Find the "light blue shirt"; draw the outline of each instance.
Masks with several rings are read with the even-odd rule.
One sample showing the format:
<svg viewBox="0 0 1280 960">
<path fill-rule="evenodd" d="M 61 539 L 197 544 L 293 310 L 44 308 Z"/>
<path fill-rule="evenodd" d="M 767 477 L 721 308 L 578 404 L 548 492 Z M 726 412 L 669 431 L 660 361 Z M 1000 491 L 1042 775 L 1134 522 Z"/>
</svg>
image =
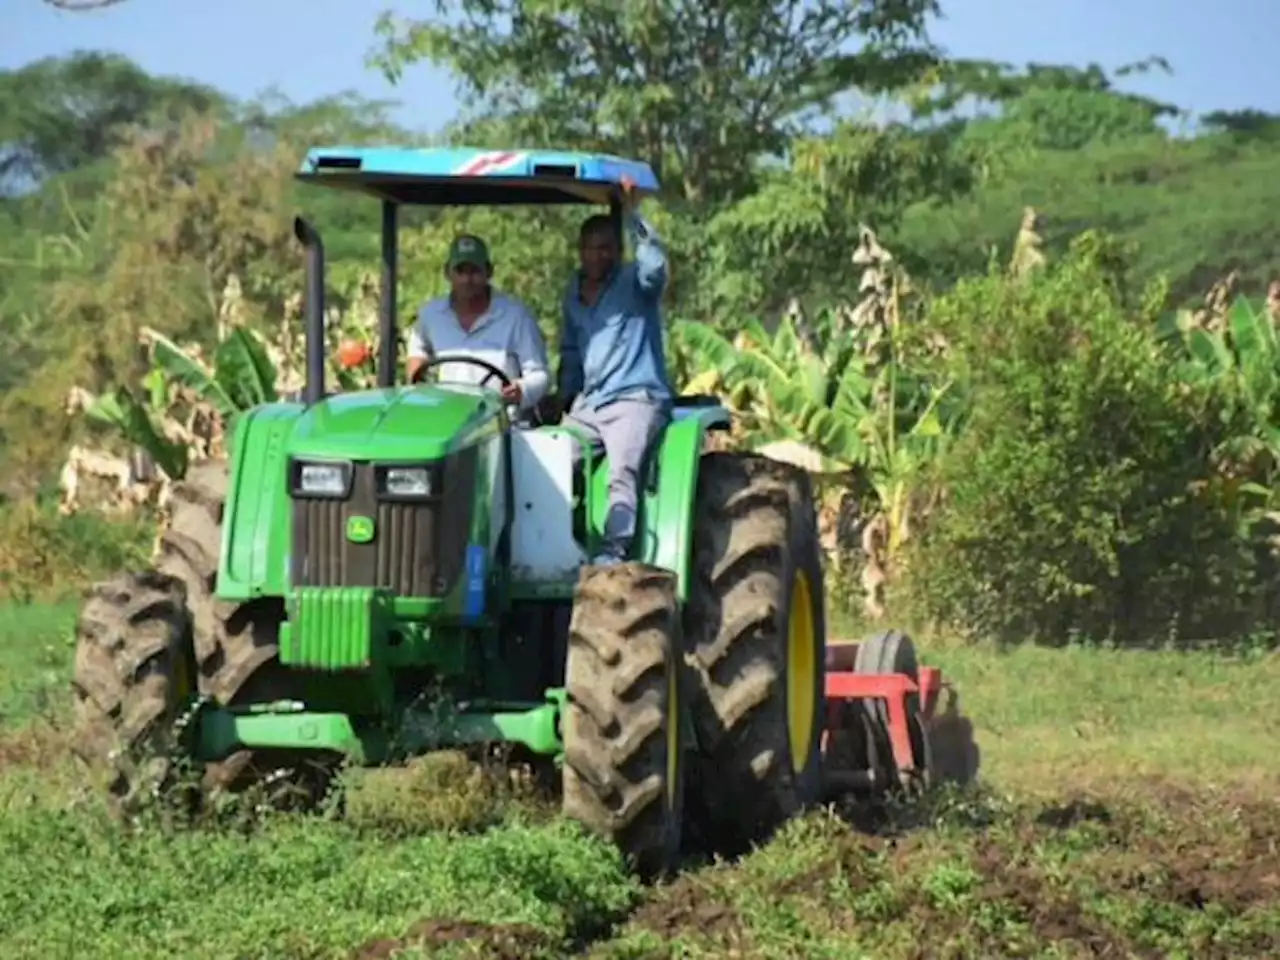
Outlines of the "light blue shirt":
<svg viewBox="0 0 1280 960">
<path fill-rule="evenodd" d="M 574 272 L 563 300 L 563 321 L 560 345 L 561 361 L 561 392 L 566 395 L 580 393 L 580 402 L 595 410 L 617 399 L 640 397 L 658 401 L 670 401 L 673 393 L 665 368 L 660 302 L 667 278 L 667 260 L 655 230 L 634 212 L 626 219 L 635 241 L 635 262 L 620 264 L 606 282 L 594 306 L 588 306 L 580 299 L 580 275 Z"/>
<path fill-rule="evenodd" d="M 462 327 L 447 295 L 424 303 L 409 336 L 408 357 L 423 359 L 462 356 L 483 360 L 501 369 L 522 388 L 521 409 L 533 408 L 545 393 L 550 381 L 544 341 L 533 314 L 524 303 L 513 297 L 492 290 L 489 309 L 466 331 Z M 499 390 L 499 380 L 482 368 L 468 364 L 442 362 L 438 368 L 440 381 L 475 384 L 487 381 L 490 389 Z"/>
</svg>

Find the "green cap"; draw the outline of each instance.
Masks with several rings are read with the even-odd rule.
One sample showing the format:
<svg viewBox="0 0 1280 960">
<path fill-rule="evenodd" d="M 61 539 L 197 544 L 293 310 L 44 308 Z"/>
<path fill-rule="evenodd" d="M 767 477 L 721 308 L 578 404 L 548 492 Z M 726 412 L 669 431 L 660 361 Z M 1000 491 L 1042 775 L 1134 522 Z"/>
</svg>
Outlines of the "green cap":
<svg viewBox="0 0 1280 960">
<path fill-rule="evenodd" d="M 464 264 L 468 264 L 480 267 L 486 267 L 490 265 L 489 255 L 486 244 L 478 237 L 471 235 L 462 235 L 455 239 L 450 248 L 447 263 L 449 270 Z"/>
</svg>

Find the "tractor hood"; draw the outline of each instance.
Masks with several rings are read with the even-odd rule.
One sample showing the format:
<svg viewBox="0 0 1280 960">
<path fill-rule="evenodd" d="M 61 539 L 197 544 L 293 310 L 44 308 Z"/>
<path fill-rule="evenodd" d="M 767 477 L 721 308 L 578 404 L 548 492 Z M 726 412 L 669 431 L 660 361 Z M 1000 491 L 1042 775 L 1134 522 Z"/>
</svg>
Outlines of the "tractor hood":
<svg viewBox="0 0 1280 960">
<path fill-rule="evenodd" d="M 497 394 L 487 390 L 462 386 L 419 385 L 332 395 L 301 412 L 288 447 L 292 455 L 359 460 L 412 460 L 441 458 L 501 429 L 503 404 Z"/>
</svg>

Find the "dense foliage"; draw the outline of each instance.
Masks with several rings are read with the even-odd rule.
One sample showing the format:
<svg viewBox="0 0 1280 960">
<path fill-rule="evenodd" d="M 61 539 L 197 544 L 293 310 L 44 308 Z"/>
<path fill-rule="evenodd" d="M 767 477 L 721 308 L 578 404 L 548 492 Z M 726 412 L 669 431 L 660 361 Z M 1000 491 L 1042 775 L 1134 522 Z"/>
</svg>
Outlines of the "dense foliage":
<svg viewBox="0 0 1280 960">
<path fill-rule="evenodd" d="M 955 346 L 947 366 L 959 368 L 972 401 L 966 424 L 948 455 L 937 460 L 937 479 L 948 496 L 922 542 L 915 594 L 948 620 L 1003 639 L 1031 636 L 1067 641 L 1073 632 L 1126 639 L 1203 636 L 1237 628 L 1253 597 L 1255 557 L 1214 474 L 1212 455 L 1233 427 L 1230 394 L 1218 380 L 1179 375 L 1184 353 L 1167 349 L 1158 336 L 1157 294 L 1125 290 L 1126 275 L 1116 270 L 1096 235 L 1084 234 L 1066 256 L 1028 284 L 1012 283 L 999 274 L 965 280 L 933 305 L 930 318 Z"/>
<path fill-rule="evenodd" d="M 472 109 L 437 139 L 394 127 L 383 104 L 346 96 L 311 104 L 240 102 L 199 84 L 148 75 L 122 58 L 85 52 L 0 74 L 0 324 L 0 459 L 9 528 L 28 522 L 48 554 L 59 541 L 53 488 L 65 463 L 88 464 L 95 446 L 126 454 L 121 437 L 150 450 L 165 477 L 214 449 L 235 409 L 295 386 L 301 257 L 288 225 L 299 210 L 321 226 L 329 252 L 333 342 L 370 340 L 377 208 L 294 185 L 289 176 L 304 145 L 316 142 L 455 142 L 604 149 L 649 160 L 662 174 L 664 195 L 647 209 L 674 254 L 666 308 L 672 371 L 685 388 L 721 391 L 743 415 L 733 442 L 802 460 L 822 478 L 835 595 L 873 616 L 917 614 L 976 635 L 1061 640 L 1075 634 L 1133 641 L 1237 636 L 1267 619 L 1274 574 L 1271 516 L 1279 457 L 1280 352 L 1265 298 L 1280 250 L 1280 227 L 1268 205 L 1280 164 L 1280 121 L 1261 114 L 1210 114 L 1192 137 L 1165 131 L 1176 107 L 1124 93 L 1098 67 L 1012 67 L 946 60 L 924 31 L 932 2 L 817 2 L 797 21 L 778 3 L 621 5 L 463 2 L 464 31 L 446 35 L 440 18 L 381 21 L 373 63 L 393 79 L 425 57 L 452 69 Z M 403 320 L 444 282 L 439 267 L 451 235 L 463 227 L 484 233 L 497 257 L 497 283 L 530 301 L 554 345 L 559 294 L 573 262 L 574 211 L 413 211 L 404 237 Z M 13 547 L 3 588 L 20 598 L 67 585 L 87 568 L 25 563 Z M 836 108 L 850 91 L 877 98 L 899 119 L 874 123 Z M 106 565 L 143 542 L 133 527 L 104 546 Z M 368 369 L 334 367 L 332 374 L 354 388 Z"/>
</svg>

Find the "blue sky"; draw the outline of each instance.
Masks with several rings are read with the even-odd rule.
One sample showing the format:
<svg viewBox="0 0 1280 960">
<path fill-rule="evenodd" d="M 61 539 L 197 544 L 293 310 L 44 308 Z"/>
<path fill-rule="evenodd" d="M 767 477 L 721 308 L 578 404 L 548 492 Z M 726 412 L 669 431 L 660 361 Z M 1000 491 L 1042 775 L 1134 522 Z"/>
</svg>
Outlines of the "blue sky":
<svg viewBox="0 0 1280 960">
<path fill-rule="evenodd" d="M 91 48 L 122 52 L 153 73 L 187 76 L 245 98 L 273 87 L 298 102 L 346 90 L 403 101 L 396 118 L 407 127 L 433 130 L 449 120 L 458 106 L 448 74 L 417 66 L 394 88 L 364 65 L 376 16 L 387 5 L 405 16 L 434 8 L 432 3 L 386 0 L 133 0 L 100 11 L 75 14 L 55 10 L 39 0 L 0 0 L 0 68 L 14 68 L 42 57 Z M 1216 4 L 1177 0 L 944 0 L 945 18 L 932 26 L 933 38 L 955 56 L 1026 62 L 1099 63 L 1109 69 L 1159 53 L 1170 61 L 1175 74 L 1130 78 L 1123 87 L 1172 101 L 1196 114 L 1215 109 L 1257 108 L 1280 113 L 1280 77 L 1272 47 L 1280 33 L 1280 0 L 1219 0 Z"/>
</svg>

